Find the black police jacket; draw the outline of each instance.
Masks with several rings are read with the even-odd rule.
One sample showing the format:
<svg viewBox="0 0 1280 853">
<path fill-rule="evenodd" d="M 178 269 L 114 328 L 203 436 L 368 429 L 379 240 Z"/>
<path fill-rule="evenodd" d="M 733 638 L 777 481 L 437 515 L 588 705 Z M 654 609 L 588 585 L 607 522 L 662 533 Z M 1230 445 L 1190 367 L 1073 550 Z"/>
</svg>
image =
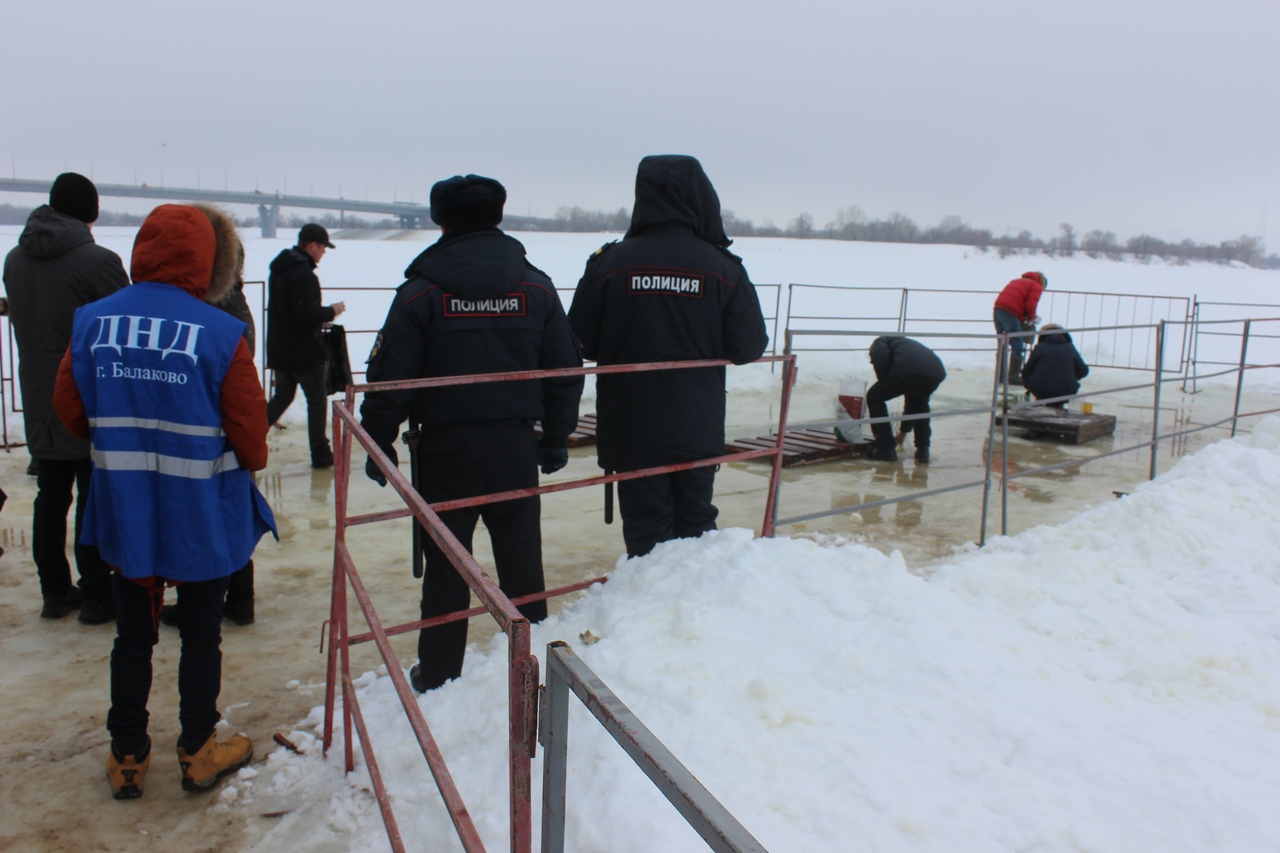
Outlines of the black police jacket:
<svg viewBox="0 0 1280 853">
<path fill-rule="evenodd" d="M 756 291 L 740 259 L 728 252 L 715 193 L 697 161 L 686 157 L 650 157 L 641 162 L 631 228 L 622 241 L 605 246 L 589 259 L 569 310 L 569 321 L 587 356 L 602 365 L 685 360 L 726 359 L 741 365 L 761 357 L 769 341 Z M 724 452 L 725 368 L 715 367 L 599 376 L 597 383 L 598 460 L 604 470 L 623 471 L 720 455 Z"/>
<path fill-rule="evenodd" d="M 569 328 L 564 309 L 549 277 L 527 262 L 523 245 L 495 228 L 459 234 L 447 234 L 417 257 L 406 270 L 407 281 L 399 287 L 369 360 L 368 377 L 370 382 L 582 366 L 581 352 Z M 551 379 L 497 382 L 429 389 L 367 393 L 361 406 L 362 425 L 381 446 L 391 445 L 406 417 L 416 426 L 542 422 L 546 443 L 562 445 L 577 423 L 582 376 Z"/>
<path fill-rule="evenodd" d="M 335 319 L 334 308 L 321 305 L 321 290 L 319 280 L 315 273 L 316 262 L 299 246 L 283 250 L 271 263 L 268 285 L 267 367 L 288 371 L 300 371 L 324 362 L 327 358 L 327 351 L 318 334 L 322 325 Z"/>
<path fill-rule="evenodd" d="M 1041 335 L 1023 369 L 1023 385 L 1038 399 L 1070 395 L 1079 392 L 1080 381 L 1088 375 L 1089 369 L 1075 347 L 1069 333 L 1061 332 Z"/>
<path fill-rule="evenodd" d="M 883 336 L 875 339 L 869 349 L 869 357 L 878 380 L 892 375 L 907 376 L 918 376 L 937 381 L 939 385 L 946 377 L 946 371 L 942 361 L 930 348 L 910 338 L 899 336 Z"/>
</svg>

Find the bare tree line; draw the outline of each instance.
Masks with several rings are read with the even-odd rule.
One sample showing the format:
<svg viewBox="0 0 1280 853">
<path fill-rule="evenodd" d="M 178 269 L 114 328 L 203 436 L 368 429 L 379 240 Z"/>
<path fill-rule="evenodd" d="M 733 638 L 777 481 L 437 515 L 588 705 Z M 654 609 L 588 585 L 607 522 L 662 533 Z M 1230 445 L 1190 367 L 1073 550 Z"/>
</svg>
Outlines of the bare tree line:
<svg viewBox="0 0 1280 853">
<path fill-rule="evenodd" d="M 1146 262 L 1156 259 L 1182 264 L 1194 261 L 1223 263 L 1238 262 L 1257 267 L 1280 268 L 1280 254 L 1265 255 L 1262 238 L 1248 235 L 1214 244 L 1200 243 L 1187 239 L 1174 243 L 1144 234 L 1121 241 L 1114 232 L 1094 229 L 1081 234 L 1069 223 L 1060 224 L 1058 235 L 1045 240 L 1024 229 L 1016 235 L 995 236 L 991 230 L 970 226 L 958 216 L 946 216 L 937 226 L 923 227 L 897 211 L 885 219 L 871 219 L 855 204 L 837 211 L 835 219 L 819 229 L 810 213 L 801 213 L 783 229 L 766 220 L 760 227 L 728 210 L 722 212 L 726 231 L 730 237 L 779 237 L 901 243 L 948 244 L 971 246 L 982 252 L 994 251 L 1001 257 L 1038 254 L 1071 257 L 1080 252 L 1092 258 Z M 630 224 L 630 211 L 623 206 L 614 211 L 596 211 L 576 207 L 560 207 L 552 219 L 527 219 L 524 226 L 536 230 L 566 232 L 624 232 Z M 280 225 L 293 229 L 313 220 L 329 228 L 370 229 L 395 229 L 401 227 L 397 219 L 370 220 L 351 214 L 340 216 L 331 212 L 318 216 L 289 215 Z M 0 203 L 0 224 L 24 224 L 32 209 Z M 99 223 L 103 225 L 139 225 L 144 216 L 103 211 Z M 241 227 L 258 226 L 258 217 L 250 215 L 236 218 Z"/>
</svg>

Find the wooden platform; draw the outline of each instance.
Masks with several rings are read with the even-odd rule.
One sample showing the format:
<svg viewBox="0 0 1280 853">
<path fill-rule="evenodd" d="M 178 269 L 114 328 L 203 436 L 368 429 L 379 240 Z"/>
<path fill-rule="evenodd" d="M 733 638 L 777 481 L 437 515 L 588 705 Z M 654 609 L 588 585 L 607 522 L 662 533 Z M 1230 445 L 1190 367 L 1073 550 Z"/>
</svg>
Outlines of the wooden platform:
<svg viewBox="0 0 1280 853">
<path fill-rule="evenodd" d="M 813 429 L 787 430 L 784 441 L 782 467 L 789 468 L 819 462 L 865 456 L 874 444 L 869 440 L 852 444 L 837 439 L 832 430 Z M 725 453 L 744 452 L 775 447 L 777 436 L 767 435 L 753 438 L 736 439 L 726 443 Z"/>
<path fill-rule="evenodd" d="M 784 444 L 783 467 L 794 467 L 815 462 L 864 456 L 872 446 L 871 440 L 851 444 L 838 440 L 832 430 L 805 429 L 788 431 Z M 568 438 L 568 447 L 578 447 L 594 445 L 597 439 L 597 416 L 593 413 L 581 415 L 576 429 Z M 738 439 L 726 443 L 725 453 L 752 451 L 764 448 L 772 448 L 776 443 L 774 435 L 767 435 L 759 437 Z M 534 430 L 541 435 L 541 425 L 537 424 Z"/>
<path fill-rule="evenodd" d="M 1096 413 L 1086 414 L 1048 406 L 1034 406 L 1015 410 L 1007 415 L 1009 427 L 1026 430 L 1027 437 L 1048 437 L 1070 444 L 1080 444 L 1115 433 L 1116 416 Z M 1001 424 L 1005 418 L 997 416 L 997 424 Z"/>
<path fill-rule="evenodd" d="M 597 440 L 596 414 L 581 414 L 576 428 L 569 436 L 567 440 L 568 447 L 578 447 L 594 445 Z M 540 422 L 535 424 L 535 433 L 541 437 L 542 432 Z"/>
</svg>

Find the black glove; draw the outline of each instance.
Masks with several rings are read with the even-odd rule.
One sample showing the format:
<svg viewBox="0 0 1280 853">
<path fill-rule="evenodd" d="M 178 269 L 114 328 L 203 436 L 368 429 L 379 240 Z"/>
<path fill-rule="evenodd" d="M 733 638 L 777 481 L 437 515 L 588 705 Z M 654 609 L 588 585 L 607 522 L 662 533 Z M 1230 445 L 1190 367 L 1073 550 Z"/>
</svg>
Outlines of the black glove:
<svg viewBox="0 0 1280 853">
<path fill-rule="evenodd" d="M 365 471 L 366 475 L 380 486 L 385 487 L 387 480 L 371 456 L 366 460 Z M 380 447 L 390 460 L 393 466 L 398 466 L 398 456 L 394 445 L 388 444 Z"/>
<path fill-rule="evenodd" d="M 549 475 L 558 471 L 565 467 L 568 462 L 568 452 L 567 447 L 548 447 L 538 446 L 537 451 L 537 460 L 542 474 Z"/>
</svg>

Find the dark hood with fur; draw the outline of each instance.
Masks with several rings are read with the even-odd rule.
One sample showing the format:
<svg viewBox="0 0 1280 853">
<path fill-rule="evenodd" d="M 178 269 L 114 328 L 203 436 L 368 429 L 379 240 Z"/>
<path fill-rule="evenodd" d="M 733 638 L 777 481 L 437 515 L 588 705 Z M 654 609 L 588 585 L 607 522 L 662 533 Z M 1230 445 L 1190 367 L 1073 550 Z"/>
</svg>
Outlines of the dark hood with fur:
<svg viewBox="0 0 1280 853">
<path fill-rule="evenodd" d="M 719 247 L 728 247 L 731 243 L 724 230 L 718 195 L 698 160 L 687 155 L 653 155 L 643 158 L 638 167 L 635 189 L 635 203 L 630 226 L 624 239 L 657 230 L 686 230 L 698 237 Z"/>
</svg>

